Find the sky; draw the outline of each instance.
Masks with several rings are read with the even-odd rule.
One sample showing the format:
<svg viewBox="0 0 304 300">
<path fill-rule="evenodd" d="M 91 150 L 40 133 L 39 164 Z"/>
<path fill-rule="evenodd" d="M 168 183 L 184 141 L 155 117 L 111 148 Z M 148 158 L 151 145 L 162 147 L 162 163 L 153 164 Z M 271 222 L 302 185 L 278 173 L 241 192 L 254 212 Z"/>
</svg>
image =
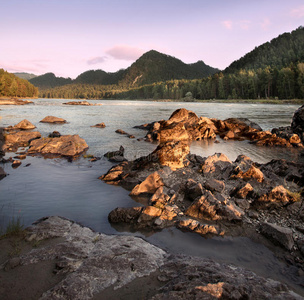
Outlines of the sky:
<svg viewBox="0 0 304 300">
<path fill-rule="evenodd" d="M 0 0 L 0 67 L 10 72 L 26 72 L 40 75 L 51 71 L 57 76 L 76 78 L 83 71 L 101 69 L 108 72 L 115 72 L 130 65 L 144 53 L 152 49 L 175 57 L 186 63 L 193 63 L 200 60 L 213 67 L 223 69 L 258 46 L 285 32 L 289 32 L 304 25 L 304 0 L 141 0 Z"/>
</svg>

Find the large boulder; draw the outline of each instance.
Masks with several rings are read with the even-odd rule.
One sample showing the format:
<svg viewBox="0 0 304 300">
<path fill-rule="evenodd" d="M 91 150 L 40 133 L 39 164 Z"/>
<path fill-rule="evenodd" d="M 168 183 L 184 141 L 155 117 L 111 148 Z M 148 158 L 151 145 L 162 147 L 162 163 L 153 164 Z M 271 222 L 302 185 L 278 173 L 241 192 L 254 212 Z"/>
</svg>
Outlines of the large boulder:
<svg viewBox="0 0 304 300">
<path fill-rule="evenodd" d="M 58 124 L 66 123 L 66 120 L 62 118 L 54 117 L 56 116 L 48 116 L 46 117 L 39 122 L 44 123 L 49 123 L 56 124 L 60 123 Z"/>
<path fill-rule="evenodd" d="M 53 156 L 60 156 L 69 158 L 73 158 L 78 156 L 87 150 L 88 146 L 84 139 L 81 138 L 77 135 L 67 135 L 53 138 L 44 138 L 40 140 L 35 140 L 30 143 L 30 147 L 27 153 L 32 155 L 39 154 Z"/>
<path fill-rule="evenodd" d="M 294 114 L 292 119 L 291 128 L 293 132 L 299 135 L 303 143 L 304 141 L 304 105 L 303 105 L 297 109 Z"/>
<path fill-rule="evenodd" d="M 4 150 L 7 151 L 16 151 L 18 147 L 23 147 L 28 146 L 31 141 L 41 138 L 41 136 L 40 132 L 20 132 L 22 131 L 14 133 L 8 134 L 6 135 L 5 140 Z"/>
</svg>

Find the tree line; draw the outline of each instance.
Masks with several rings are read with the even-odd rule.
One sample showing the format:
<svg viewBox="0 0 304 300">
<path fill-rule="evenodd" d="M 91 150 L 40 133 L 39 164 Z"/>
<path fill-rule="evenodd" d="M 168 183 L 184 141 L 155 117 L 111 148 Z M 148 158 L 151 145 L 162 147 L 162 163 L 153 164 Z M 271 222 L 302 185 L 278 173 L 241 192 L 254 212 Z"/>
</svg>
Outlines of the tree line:
<svg viewBox="0 0 304 300">
<path fill-rule="evenodd" d="M 146 85 L 136 88 L 126 88 L 116 85 L 104 85 L 76 84 L 68 85 L 41 91 L 40 97 L 52 98 L 99 99 L 168 99 L 179 100 L 192 98 L 204 100 L 215 99 L 296 99 L 304 99 L 304 63 L 299 63 L 295 64 L 291 63 L 288 67 L 281 68 L 280 70 L 269 66 L 263 69 L 253 70 L 246 70 L 242 69 L 237 72 L 226 74 L 221 72 L 205 78 L 193 80 L 173 80 Z"/>
<path fill-rule="evenodd" d="M 1 69 L 0 70 L 0 97 L 37 97 L 38 95 L 38 88 L 37 88 L 26 80 L 24 79 L 19 78 L 13 74 L 10 73 Z"/>
</svg>

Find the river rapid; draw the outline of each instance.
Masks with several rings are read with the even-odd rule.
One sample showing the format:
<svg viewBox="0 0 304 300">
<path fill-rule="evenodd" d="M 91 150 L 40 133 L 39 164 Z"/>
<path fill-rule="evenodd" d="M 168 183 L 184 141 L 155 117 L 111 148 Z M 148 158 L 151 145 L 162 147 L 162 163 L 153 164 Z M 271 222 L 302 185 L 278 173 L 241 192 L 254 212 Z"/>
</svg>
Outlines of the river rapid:
<svg viewBox="0 0 304 300">
<path fill-rule="evenodd" d="M 98 100 L 89 102 L 103 104 L 99 106 L 70 106 L 61 104 L 69 100 L 45 99 L 36 99 L 32 105 L 16 106 L 1 106 L 0 115 L 0 126 L 5 127 L 16 124 L 25 118 L 35 125 L 43 137 L 55 130 L 63 134 L 76 134 L 85 139 L 90 148 L 87 153 L 103 158 L 93 163 L 84 157 L 71 163 L 64 159 L 45 159 L 41 157 L 27 157 L 19 168 L 13 169 L 10 164 L 4 164 L 4 171 L 10 175 L 0 181 L 0 227 L 5 228 L 11 218 L 20 218 L 25 226 L 44 216 L 57 215 L 71 219 L 100 232 L 111 234 L 130 234 L 139 236 L 173 253 L 181 253 L 209 258 L 222 262 L 232 263 L 252 270 L 258 274 L 285 282 L 304 296 L 304 289 L 298 285 L 300 279 L 294 274 L 293 269 L 279 261 L 269 249 L 246 238 L 217 237 L 210 239 L 206 239 L 196 234 L 183 232 L 173 228 L 155 232 L 130 232 L 128 228 L 123 226 L 112 227 L 107 218 L 110 211 L 119 206 L 125 207 L 141 205 L 128 196 L 129 192 L 120 187 L 108 185 L 97 179 L 114 165 L 102 157 L 108 151 L 118 150 L 121 144 L 125 149 L 125 157 L 130 160 L 149 154 L 157 146 L 137 139 L 145 136 L 145 131 L 132 127 L 162 119 L 168 119 L 174 110 L 182 107 L 193 111 L 199 116 L 222 119 L 243 117 L 257 123 L 265 130 L 270 130 L 275 127 L 290 125 L 293 114 L 299 105 L 246 104 L 154 102 L 144 101 L 120 101 Z M 253 161 L 264 163 L 274 159 L 282 158 L 299 162 L 304 162 L 297 149 L 287 149 L 260 147 L 250 144 L 246 141 L 224 141 L 219 138 L 220 144 L 209 141 L 192 142 L 191 152 L 205 157 L 221 151 L 233 161 L 240 154 L 248 155 Z M 38 122 L 48 115 L 64 118 L 68 123 L 60 125 L 54 125 Z M 136 137 L 136 140 L 115 133 L 115 129 L 121 129 Z M 89 127 L 102 122 L 107 126 L 103 129 Z M 5 158 L 14 157 L 16 153 L 6 153 Z"/>
</svg>

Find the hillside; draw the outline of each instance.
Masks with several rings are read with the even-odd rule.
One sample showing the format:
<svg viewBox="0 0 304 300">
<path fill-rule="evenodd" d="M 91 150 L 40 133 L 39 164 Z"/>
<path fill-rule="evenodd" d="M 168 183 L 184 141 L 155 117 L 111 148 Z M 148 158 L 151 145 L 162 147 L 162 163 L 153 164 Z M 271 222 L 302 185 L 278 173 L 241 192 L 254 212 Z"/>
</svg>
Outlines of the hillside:
<svg viewBox="0 0 304 300">
<path fill-rule="evenodd" d="M 220 70 L 211 67 L 200 61 L 193 64 L 186 64 L 177 58 L 151 50 L 143 55 L 126 70 L 119 84 L 125 87 L 129 86 L 132 87 L 137 86 L 175 79 L 196 79 L 205 77 L 214 74 Z"/>
<path fill-rule="evenodd" d="M 30 73 L 20 72 L 16 72 L 18 73 L 12 73 L 16 76 L 22 79 L 29 80 L 34 78 L 38 76 L 37 75 Z"/>
<path fill-rule="evenodd" d="M 57 77 L 52 73 L 46 73 L 46 74 L 39 76 L 29 80 L 29 82 L 33 84 L 35 86 L 41 88 L 53 88 L 58 86 L 62 86 L 67 84 L 71 84 L 72 82 L 73 81 L 69 78 Z"/>
<path fill-rule="evenodd" d="M 301 25 L 300 27 L 290 33 L 286 33 L 282 34 L 268 42 L 267 42 L 256 48 L 238 60 L 234 61 L 231 65 L 224 70 L 224 73 L 232 73 L 238 71 L 242 69 L 249 70 L 258 70 L 259 68 L 264 69 L 268 66 L 273 67 L 271 68 L 281 69 L 288 66 L 292 63 L 303 62 L 304 60 L 304 29 Z"/>
<path fill-rule="evenodd" d="M 4 69 L 0 69 L 0 97 L 36 97 L 38 94 L 38 89 L 27 81 L 27 80 L 19 78 L 13 74 L 3 70 Z"/>
<path fill-rule="evenodd" d="M 135 87 L 147 84 L 175 79 L 191 79 L 202 78 L 213 74 L 220 71 L 207 65 L 202 61 L 192 64 L 186 64 L 180 60 L 168 55 L 152 50 L 143 55 L 127 69 L 118 71 L 113 73 L 109 73 L 102 70 L 90 70 L 81 74 L 74 80 L 56 77 L 53 73 L 49 73 L 30 79 L 30 82 L 36 86 L 43 89 L 58 87 L 71 83 L 78 84 L 107 85 L 117 85 L 124 88 Z"/>
</svg>

